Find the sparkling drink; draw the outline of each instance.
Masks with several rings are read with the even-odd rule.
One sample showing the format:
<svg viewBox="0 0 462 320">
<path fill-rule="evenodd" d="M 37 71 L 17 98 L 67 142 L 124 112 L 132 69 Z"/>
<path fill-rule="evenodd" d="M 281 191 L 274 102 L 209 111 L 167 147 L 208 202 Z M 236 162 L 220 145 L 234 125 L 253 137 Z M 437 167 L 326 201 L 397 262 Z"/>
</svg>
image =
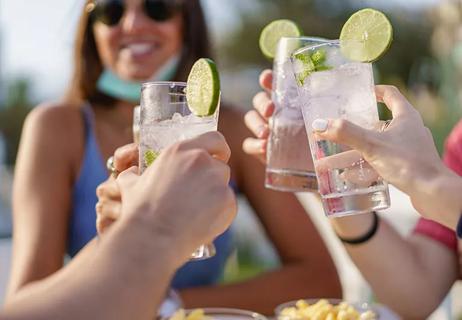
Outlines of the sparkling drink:
<svg viewBox="0 0 462 320">
<path fill-rule="evenodd" d="M 349 61 L 342 53 L 340 43 L 336 41 L 304 48 L 295 52 L 292 58 L 294 71 L 299 86 L 300 100 L 318 181 L 319 191 L 321 195 L 326 215 L 333 217 L 367 212 L 388 208 L 390 203 L 387 184 L 361 156 L 358 152 L 346 146 L 323 140 L 317 140 L 313 134 L 312 124 L 315 119 L 345 119 L 365 128 L 376 129 L 379 122 L 373 79 L 372 64 Z M 312 57 L 318 65 L 313 64 L 307 57 Z"/>
<path fill-rule="evenodd" d="M 212 116 L 204 117 L 194 116 L 188 106 L 185 91 L 186 87 L 186 83 L 178 82 L 153 82 L 143 84 L 141 92 L 140 135 L 139 151 L 140 155 L 139 165 L 141 174 L 159 156 L 163 149 L 183 140 L 193 138 L 204 133 L 217 130 L 219 110 L 219 107 Z M 193 254 L 192 259 L 198 260 L 212 257 L 215 253 L 215 248 L 213 244 L 200 246 Z"/>
<path fill-rule="evenodd" d="M 192 114 L 184 115 L 180 112 L 174 112 L 169 119 L 156 121 L 151 126 L 142 126 L 140 149 L 140 153 L 144 158 L 147 151 L 151 150 L 158 154 L 165 148 L 177 142 L 192 138 L 205 133 L 217 130 L 217 119 L 214 117 L 201 118 Z M 146 169 L 147 165 L 146 161 L 143 161 L 140 168 L 142 172 Z"/>
<path fill-rule="evenodd" d="M 268 141 L 265 187 L 281 191 L 317 191 L 317 182 L 309 150 L 308 140 L 298 98 L 297 86 L 290 59 L 291 54 L 299 48 L 325 42 L 321 39 L 315 38 L 293 37 L 295 38 L 283 38 L 279 41 L 273 69 L 273 88 L 272 99 L 275 104 L 275 112 L 270 122 L 270 135 Z"/>
<path fill-rule="evenodd" d="M 133 137 L 134 143 L 139 144 L 140 140 L 140 119 L 141 107 L 139 106 L 135 106 L 133 112 L 133 128 L 132 126 L 133 132 Z"/>
</svg>

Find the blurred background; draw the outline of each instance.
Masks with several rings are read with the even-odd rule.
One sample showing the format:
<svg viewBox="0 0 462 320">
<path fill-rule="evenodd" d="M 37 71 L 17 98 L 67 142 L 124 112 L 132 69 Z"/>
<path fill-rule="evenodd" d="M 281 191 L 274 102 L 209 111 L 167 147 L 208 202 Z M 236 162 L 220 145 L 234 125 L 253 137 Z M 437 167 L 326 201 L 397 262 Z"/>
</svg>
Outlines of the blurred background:
<svg viewBox="0 0 462 320">
<path fill-rule="evenodd" d="M 352 12 L 364 7 L 372 7 L 385 11 L 394 26 L 395 36 L 391 49 L 376 65 L 376 82 L 397 85 L 420 111 L 427 125 L 431 128 L 440 152 L 448 133 L 461 116 L 462 89 L 462 2 L 454 0 L 235 0 L 203 0 L 208 20 L 212 31 L 217 61 L 222 75 L 224 99 L 243 110 L 251 109 L 251 99 L 258 90 L 258 76 L 262 69 L 271 67 L 271 62 L 264 59 L 258 47 L 259 34 L 264 25 L 275 19 L 288 18 L 299 23 L 306 35 L 337 38 L 343 24 Z M 35 105 L 46 100 L 59 100 L 69 81 L 73 40 L 78 16 L 84 0 L 61 1 L 57 0 L 0 0 L 0 306 L 2 301 L 11 251 L 11 189 L 15 159 L 24 118 Z M 239 249 L 230 261 L 224 281 L 233 281 L 247 277 L 277 265 L 277 258 L 243 199 L 240 205 L 237 240 Z M 317 213 L 315 218 L 322 229 L 339 266 L 347 295 L 353 299 L 374 299 L 367 286 L 331 234 L 321 213 Z M 386 215 L 398 225 L 404 234 L 411 229 L 416 217 L 406 197 L 393 190 L 393 206 Z M 434 319 L 456 318 L 461 308 L 454 296 L 462 297 L 456 290 L 435 315 Z M 308 207 L 311 203 L 305 194 L 300 198 Z M 388 118 L 388 112 L 381 107 L 381 117 Z"/>
</svg>

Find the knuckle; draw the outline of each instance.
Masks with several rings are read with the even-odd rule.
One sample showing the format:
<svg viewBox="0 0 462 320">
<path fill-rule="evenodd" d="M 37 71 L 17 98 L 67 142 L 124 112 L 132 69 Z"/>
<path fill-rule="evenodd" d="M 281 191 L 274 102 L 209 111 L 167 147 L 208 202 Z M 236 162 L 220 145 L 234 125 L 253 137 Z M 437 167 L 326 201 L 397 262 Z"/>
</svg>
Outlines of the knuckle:
<svg viewBox="0 0 462 320">
<path fill-rule="evenodd" d="M 364 142 L 363 149 L 365 154 L 372 155 L 376 149 L 376 144 L 368 140 L 365 140 Z"/>
<path fill-rule="evenodd" d="M 99 185 L 96 190 L 96 194 L 98 198 L 101 198 L 105 196 L 106 190 L 106 183 L 102 183 L 104 184 Z"/>
<path fill-rule="evenodd" d="M 390 91 L 399 92 L 399 89 L 394 85 L 389 85 L 388 87 Z"/>
<path fill-rule="evenodd" d="M 257 93 L 254 97 L 253 96 L 252 103 L 255 109 L 259 104 L 260 96 L 261 92 Z"/>
<path fill-rule="evenodd" d="M 212 137 L 213 136 L 217 141 L 217 142 L 222 143 L 226 143 L 226 140 L 224 136 L 221 132 L 217 131 L 215 131 L 210 133 Z"/>
<path fill-rule="evenodd" d="M 254 97 L 253 104 L 256 109 L 259 109 L 265 106 L 267 102 L 268 98 L 268 94 L 266 92 L 262 91 L 263 92 L 260 92 Z"/>
<path fill-rule="evenodd" d="M 338 120 L 334 120 L 332 134 L 334 137 L 338 137 L 347 131 L 348 127 L 348 124 L 346 120 L 342 119 L 336 119 Z"/>
<path fill-rule="evenodd" d="M 210 158 L 210 156 L 207 151 L 206 151 L 203 149 L 195 149 L 190 151 L 191 155 L 192 156 L 190 156 L 193 163 L 194 164 L 201 163 Z"/>
<path fill-rule="evenodd" d="M 251 110 L 247 112 L 244 116 L 244 120 L 247 125 L 248 125 L 252 123 L 254 118 L 255 118 L 256 111 L 255 110 Z"/>
<path fill-rule="evenodd" d="M 103 208 L 103 204 L 102 202 L 99 202 L 95 205 L 95 209 L 96 213 L 98 216 L 102 214 Z"/>
</svg>

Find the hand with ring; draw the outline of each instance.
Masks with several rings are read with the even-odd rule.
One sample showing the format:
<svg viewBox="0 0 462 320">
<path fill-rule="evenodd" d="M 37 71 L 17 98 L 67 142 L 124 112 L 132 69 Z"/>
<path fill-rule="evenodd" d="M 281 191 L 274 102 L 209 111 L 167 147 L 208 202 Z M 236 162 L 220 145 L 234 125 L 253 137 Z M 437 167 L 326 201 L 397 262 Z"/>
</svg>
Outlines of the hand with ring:
<svg viewBox="0 0 462 320">
<path fill-rule="evenodd" d="M 133 143 L 134 144 L 129 144 L 117 149 L 112 157 L 109 158 L 106 164 L 111 175 L 105 182 L 98 186 L 96 193 L 98 198 L 98 202 L 96 205 L 96 212 L 97 216 L 96 223 L 97 231 L 99 235 L 103 234 L 112 223 L 116 221 L 120 216 L 122 207 L 121 202 L 121 193 L 116 180 L 118 173 L 122 172 L 133 166 L 138 166 L 138 145 Z"/>
</svg>

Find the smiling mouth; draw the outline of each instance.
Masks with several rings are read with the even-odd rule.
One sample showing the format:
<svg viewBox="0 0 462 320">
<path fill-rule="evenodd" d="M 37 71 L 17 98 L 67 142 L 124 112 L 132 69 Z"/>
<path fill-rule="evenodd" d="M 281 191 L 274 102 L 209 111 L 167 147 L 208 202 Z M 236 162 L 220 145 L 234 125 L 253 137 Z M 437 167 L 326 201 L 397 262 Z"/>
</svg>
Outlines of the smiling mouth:
<svg viewBox="0 0 462 320">
<path fill-rule="evenodd" d="M 125 51 L 134 57 L 140 57 L 151 54 L 151 53 L 160 48 L 160 44 L 150 42 L 152 43 L 131 43 L 123 46 L 121 51 Z"/>
</svg>

